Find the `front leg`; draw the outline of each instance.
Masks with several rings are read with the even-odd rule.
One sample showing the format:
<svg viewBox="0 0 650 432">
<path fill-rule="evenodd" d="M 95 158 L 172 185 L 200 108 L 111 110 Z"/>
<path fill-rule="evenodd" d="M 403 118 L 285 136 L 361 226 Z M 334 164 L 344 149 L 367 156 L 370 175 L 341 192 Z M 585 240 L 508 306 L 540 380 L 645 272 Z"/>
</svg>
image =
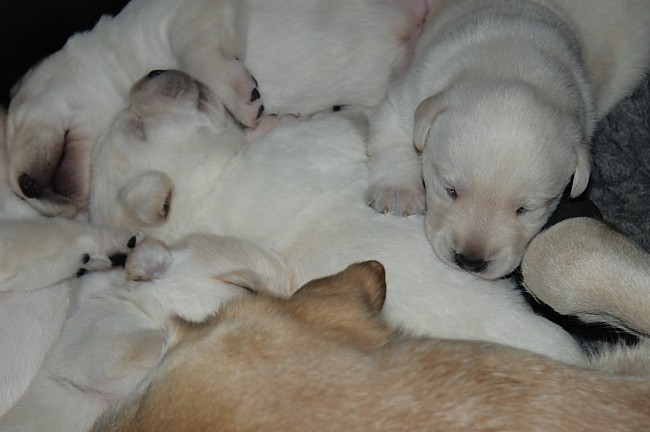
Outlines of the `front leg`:
<svg viewBox="0 0 650 432">
<path fill-rule="evenodd" d="M 425 200 L 425 191 L 422 179 L 420 159 L 413 143 L 413 118 L 406 118 L 403 107 L 398 107 L 391 98 L 387 97 L 378 108 L 372 119 L 368 143 L 369 185 L 366 195 L 366 199 L 369 205 L 381 213 L 391 213 L 405 216 L 424 213 L 426 207 Z"/>
<path fill-rule="evenodd" d="M 0 223 L 0 240 L 4 246 L 0 250 L 0 291 L 24 291 L 45 288 L 73 277 L 81 271 L 90 270 L 102 270 L 110 268 L 121 260 L 121 256 L 127 254 L 136 244 L 139 238 L 132 232 L 125 229 L 96 227 L 90 224 L 63 219 L 29 219 L 14 221 L 7 221 Z"/>
<path fill-rule="evenodd" d="M 260 92 L 256 81 L 244 65 L 246 32 L 246 17 L 240 2 L 229 0 L 196 0 L 193 7 L 185 7 L 176 18 L 170 34 L 173 51 L 179 63 L 179 68 L 207 86 L 241 124 L 250 128 L 255 127 L 264 110 Z M 188 31 L 188 27 L 192 27 L 192 31 Z"/>
</svg>

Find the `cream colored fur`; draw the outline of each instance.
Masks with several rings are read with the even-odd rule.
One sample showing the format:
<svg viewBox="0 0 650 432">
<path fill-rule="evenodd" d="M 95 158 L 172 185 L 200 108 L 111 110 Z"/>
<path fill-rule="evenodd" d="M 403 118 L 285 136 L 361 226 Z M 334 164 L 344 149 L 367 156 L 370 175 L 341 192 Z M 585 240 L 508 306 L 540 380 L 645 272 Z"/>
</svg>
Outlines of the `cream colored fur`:
<svg viewBox="0 0 650 432">
<path fill-rule="evenodd" d="M 308 430 L 331 431 L 507 431 L 643 431 L 650 420 L 650 368 L 650 344 L 645 339 L 640 346 L 601 354 L 589 368 L 570 366 L 529 352 L 481 342 L 416 338 L 393 331 L 379 316 L 386 292 L 384 268 L 377 262 L 371 261 L 350 266 L 340 274 L 308 283 L 289 299 L 279 299 L 263 295 L 226 304 L 218 315 L 201 325 L 182 325 L 179 340 L 160 364 L 155 374 L 139 390 L 106 412 L 92 430 L 98 432 L 170 430 L 181 431 L 303 431 Z M 648 298 L 648 267 L 624 267 L 640 279 L 619 279 L 619 260 L 649 260 L 648 255 L 597 222 L 577 220 L 553 229 L 532 244 L 524 260 L 526 283 L 535 294 L 554 290 L 555 304 L 569 313 L 591 312 L 617 317 L 617 321 L 650 335 L 650 321 L 647 306 L 637 313 L 637 300 Z M 585 241 L 593 248 L 576 250 L 572 243 Z M 597 371 L 603 361 L 617 372 Z M 589 259 L 598 255 L 609 258 L 605 261 Z"/>
<path fill-rule="evenodd" d="M 75 311 L 67 321 L 26 392 L 0 420 L 0 429 L 4 432 L 31 431 L 54 431 L 81 432 L 89 430 L 96 418 L 107 406 L 132 392 L 157 363 L 177 333 L 172 317 L 178 316 L 190 321 L 203 321 L 213 314 L 225 300 L 252 292 L 272 291 L 276 295 L 289 295 L 296 290 L 294 275 L 280 258 L 250 243 L 236 239 L 205 234 L 193 234 L 175 244 L 168 246 L 154 240 L 143 240 L 127 258 L 126 271 L 118 270 L 110 273 L 90 275 L 86 290 Z"/>
<path fill-rule="evenodd" d="M 116 17 L 103 17 L 91 31 L 72 36 L 62 49 L 35 66 L 20 82 L 9 108 L 9 137 L 10 179 L 13 190 L 40 211 L 50 215 L 83 216 L 88 199 L 90 153 L 97 137 L 102 134 L 115 115 L 127 106 L 129 89 L 136 80 L 151 70 L 175 68 L 184 70 L 205 83 L 241 124 L 256 127 L 261 112 L 299 114 L 303 117 L 335 105 L 376 105 L 383 98 L 389 80 L 409 63 L 426 9 L 425 0 L 200 0 L 188 2 L 177 0 L 133 0 Z"/>
<path fill-rule="evenodd" d="M 459 267 L 487 279 L 500 278 L 516 268 L 530 239 L 540 230 L 556 206 L 566 186 L 571 183 L 571 197 L 581 194 L 587 185 L 590 172 L 589 141 L 597 123 L 615 103 L 632 91 L 650 67 L 650 2 L 640 0 L 614 2 L 608 0 L 463 0 L 437 2 L 433 4 L 412 64 L 407 73 L 393 85 L 372 120 L 369 144 L 370 184 L 365 197 L 378 212 L 404 214 L 426 213 L 427 236 L 435 253 L 450 266 Z"/>
<path fill-rule="evenodd" d="M 531 312 L 509 281 L 484 281 L 447 266 L 436 258 L 426 240 L 421 216 L 408 219 L 388 218 L 369 209 L 362 200 L 367 183 L 367 170 L 363 134 L 356 126 L 363 123 L 363 118 L 345 110 L 338 114 L 321 114 L 307 121 L 281 125 L 263 138 L 247 143 L 241 131 L 229 127 L 218 110 L 199 96 L 199 85 L 188 79 L 180 80 L 178 72 L 170 71 L 148 80 L 146 95 L 135 90 L 130 110 L 123 111 L 95 149 L 90 210 L 91 219 L 96 223 L 130 227 L 167 242 L 182 238 L 189 232 L 198 231 L 246 238 L 281 254 L 295 271 L 298 284 L 335 272 L 352 262 L 375 259 L 386 265 L 390 289 L 383 313 L 390 323 L 420 334 L 495 341 L 533 350 L 569 362 L 583 362 L 583 356 L 572 338 L 560 328 Z M 174 98 L 155 90 L 165 88 L 168 80 L 184 82 L 189 87 Z M 134 194 L 149 199 L 129 199 Z M 144 114 L 155 106 L 156 114 Z"/>
<path fill-rule="evenodd" d="M 84 284 L 86 278 L 76 279 L 75 275 L 81 270 L 105 270 L 111 267 L 110 255 L 129 252 L 128 244 L 135 235 L 130 231 L 122 229 L 103 228 L 59 218 L 45 218 L 13 194 L 8 185 L 4 139 L 4 111 L 0 111 L 0 354 L 0 417 L 24 393 L 40 366 L 47 351 L 59 333 L 69 311 L 74 306 L 80 285 Z"/>
</svg>

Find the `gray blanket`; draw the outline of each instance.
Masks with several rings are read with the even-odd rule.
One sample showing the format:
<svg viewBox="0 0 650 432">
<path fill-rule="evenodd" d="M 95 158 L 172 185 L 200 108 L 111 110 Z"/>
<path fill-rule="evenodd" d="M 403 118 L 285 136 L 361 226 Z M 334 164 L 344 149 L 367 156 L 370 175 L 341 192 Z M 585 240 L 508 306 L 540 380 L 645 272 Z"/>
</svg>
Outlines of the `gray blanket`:
<svg viewBox="0 0 650 432">
<path fill-rule="evenodd" d="M 650 77 L 650 73 L 633 94 L 619 103 L 615 108 L 600 124 L 592 142 L 592 152 L 594 163 L 591 179 L 587 194 L 597 206 L 606 220 L 612 223 L 623 232 L 634 238 L 642 246 L 650 252 Z"/>
</svg>

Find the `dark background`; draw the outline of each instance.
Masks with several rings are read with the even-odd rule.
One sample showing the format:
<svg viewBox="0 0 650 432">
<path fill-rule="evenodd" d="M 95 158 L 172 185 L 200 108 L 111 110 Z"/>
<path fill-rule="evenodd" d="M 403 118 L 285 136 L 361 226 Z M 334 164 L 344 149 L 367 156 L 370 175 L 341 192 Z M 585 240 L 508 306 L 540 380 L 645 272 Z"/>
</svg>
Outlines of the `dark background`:
<svg viewBox="0 0 650 432">
<path fill-rule="evenodd" d="M 6 107 L 9 100 L 9 89 L 30 67 L 44 57 L 60 49 L 71 34 L 90 29 L 102 14 L 116 15 L 129 0 L 2 0 L 0 4 L 0 54 L 2 61 L 0 68 L 0 95 L 2 104 Z"/>
</svg>

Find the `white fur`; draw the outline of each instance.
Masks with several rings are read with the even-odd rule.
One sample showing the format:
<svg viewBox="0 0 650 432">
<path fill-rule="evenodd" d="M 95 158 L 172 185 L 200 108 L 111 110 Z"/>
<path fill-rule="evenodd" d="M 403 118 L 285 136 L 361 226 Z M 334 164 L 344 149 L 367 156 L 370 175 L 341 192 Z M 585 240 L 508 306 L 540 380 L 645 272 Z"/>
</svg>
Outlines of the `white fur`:
<svg viewBox="0 0 650 432">
<path fill-rule="evenodd" d="M 98 415 L 114 401 L 130 393 L 158 362 L 175 335 L 174 316 L 187 320 L 202 321 L 215 312 L 225 300 L 254 291 L 267 290 L 277 295 L 289 296 L 296 289 L 294 277 L 280 258 L 262 250 L 256 245 L 232 238 L 195 234 L 170 247 L 151 240 L 140 243 L 127 259 L 126 271 L 118 270 L 107 273 L 89 275 L 85 290 L 77 309 L 67 321 L 26 392 L 0 420 L 0 431 L 56 431 L 81 432 L 89 430 Z"/>
<path fill-rule="evenodd" d="M 578 196 L 587 186 L 590 169 L 589 141 L 597 121 L 619 100 L 630 92 L 650 65 L 650 18 L 650 3 L 642 0 L 609 1 L 539 0 L 459 0 L 434 3 L 412 64 L 406 74 L 392 86 L 373 118 L 369 142 L 370 184 L 365 199 L 380 212 L 411 214 L 426 212 L 427 235 L 435 253 L 449 265 L 463 268 L 483 278 L 494 279 L 510 273 L 519 263 L 529 241 L 545 223 L 573 176 L 571 196 Z"/>
<path fill-rule="evenodd" d="M 376 105 L 384 95 L 389 79 L 408 64 L 426 9 L 425 0 L 245 0 L 200 0 L 189 2 L 174 0 L 134 0 L 115 17 L 103 17 L 91 31 L 71 37 L 62 49 L 34 67 L 23 79 L 11 103 L 9 111 L 9 135 L 10 177 L 12 188 L 40 211 L 48 214 L 72 216 L 85 212 L 88 196 L 89 154 L 97 136 L 103 133 L 113 117 L 127 105 L 128 90 L 135 81 L 152 69 L 182 69 L 206 84 L 242 124 L 253 128 L 265 101 L 267 112 L 306 115 L 341 104 Z M 257 85 L 244 66 L 244 59 L 257 78 L 263 98 L 254 100 Z"/>
<path fill-rule="evenodd" d="M 0 358 L 0 417 L 20 397 L 39 368 L 47 351 L 61 329 L 70 305 L 74 302 L 77 284 L 74 277 L 80 269 L 97 270 L 111 268 L 110 255 L 128 251 L 127 243 L 134 234 L 128 230 L 93 227 L 87 224 L 56 218 L 48 219 L 38 215 L 36 211 L 14 195 L 8 186 L 4 145 L 0 144 L 0 352 L 4 354 Z M 4 113 L 0 113 L 0 122 L 4 128 Z M 5 137 L 3 128 L 0 137 Z"/>
<path fill-rule="evenodd" d="M 308 121 L 282 125 L 260 140 L 245 144 L 241 133 L 224 126 L 213 110 L 169 98 L 167 113 L 147 117 L 140 115 L 137 104 L 122 113 L 97 147 L 94 162 L 90 211 L 92 220 L 98 223 L 137 228 L 156 238 L 171 242 L 195 230 L 248 238 L 282 254 L 296 271 L 298 284 L 337 271 L 353 262 L 374 259 L 383 263 L 387 269 L 388 297 L 384 312 L 391 323 L 418 333 L 446 337 L 490 340 L 525 348 L 570 362 L 582 362 L 582 354 L 571 337 L 557 326 L 532 313 L 508 281 L 485 281 L 444 265 L 432 252 L 426 240 L 421 216 L 403 219 L 385 217 L 368 208 L 362 200 L 367 184 L 367 170 L 363 136 L 355 125 L 362 119 L 347 120 L 346 115 L 321 114 Z M 154 224 L 134 223 L 133 215 L 140 211 L 150 215 L 159 211 L 161 203 L 133 209 L 120 198 L 124 188 L 133 188 L 148 172 L 165 179 L 157 184 L 145 182 L 152 194 L 168 198 L 170 206 L 167 216 Z M 139 123 L 137 130 L 146 130 L 146 137 L 134 132 L 133 122 Z"/>
</svg>

